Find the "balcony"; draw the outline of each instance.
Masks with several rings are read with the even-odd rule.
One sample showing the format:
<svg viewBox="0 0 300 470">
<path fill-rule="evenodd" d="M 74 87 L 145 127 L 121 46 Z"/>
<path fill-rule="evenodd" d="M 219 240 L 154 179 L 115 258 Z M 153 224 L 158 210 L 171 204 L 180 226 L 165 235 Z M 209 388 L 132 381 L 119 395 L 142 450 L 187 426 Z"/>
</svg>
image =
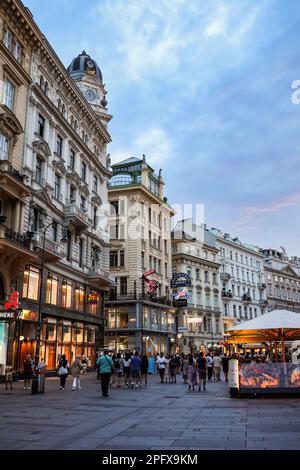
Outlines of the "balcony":
<svg viewBox="0 0 300 470">
<path fill-rule="evenodd" d="M 227 301 L 231 301 L 233 299 L 233 295 L 231 291 L 226 291 L 224 288 L 221 293 L 222 299 L 226 301 L 227 299 Z"/>
<path fill-rule="evenodd" d="M 115 280 L 113 276 L 107 271 L 104 270 L 99 267 L 94 267 L 89 271 L 88 276 L 89 281 L 97 283 L 97 287 L 101 286 L 102 287 L 110 287 L 114 285 L 115 285 Z"/>
<path fill-rule="evenodd" d="M 4 235 L 5 239 L 17 244 L 28 249 L 30 249 L 30 238 L 25 235 L 20 235 L 22 234 L 12 231 L 14 230 L 9 229 L 5 229 Z"/>
<path fill-rule="evenodd" d="M 0 222 L 0 255 L 2 264 L 8 266 L 11 264 L 13 264 L 15 268 L 19 263 L 26 263 L 38 257 L 35 254 L 31 249 L 31 242 L 30 238 L 25 235 L 16 232 L 1 225 L 1 220 Z"/>
<path fill-rule="evenodd" d="M 242 296 L 242 300 L 244 304 L 250 304 L 252 302 L 252 298 L 249 295 L 245 294 Z"/>
<path fill-rule="evenodd" d="M 260 299 L 259 302 L 260 305 L 263 306 L 267 306 L 268 304 L 268 300 L 262 299 Z"/>
<path fill-rule="evenodd" d="M 267 287 L 265 283 L 259 283 L 257 284 L 258 288 L 258 289 L 263 290 L 267 288 L 265 287 Z"/>
<path fill-rule="evenodd" d="M 31 195 L 31 188 L 26 185 L 24 181 L 27 177 L 25 175 L 21 175 L 19 171 L 14 168 L 9 161 L 5 160 L 1 160 L 1 155 L 0 157 L 0 186 L 5 188 L 5 192 L 9 193 L 10 195 L 19 199 L 22 199 L 27 196 Z"/>
<path fill-rule="evenodd" d="M 43 249 L 44 244 L 44 259 L 47 261 L 57 261 L 65 257 L 65 251 L 63 245 L 49 239 L 45 239 L 45 243 L 41 234 L 36 232 L 33 237 L 32 242 L 33 240 L 33 250 L 41 256 Z"/>
<path fill-rule="evenodd" d="M 220 275 L 221 280 L 224 281 L 229 281 L 231 279 L 231 275 L 229 273 L 221 272 Z"/>
<path fill-rule="evenodd" d="M 76 204 L 75 202 L 71 201 L 67 201 L 67 202 L 64 209 L 65 216 L 65 220 L 75 228 L 75 232 L 78 237 L 89 225 L 88 218 L 85 211 Z"/>
</svg>

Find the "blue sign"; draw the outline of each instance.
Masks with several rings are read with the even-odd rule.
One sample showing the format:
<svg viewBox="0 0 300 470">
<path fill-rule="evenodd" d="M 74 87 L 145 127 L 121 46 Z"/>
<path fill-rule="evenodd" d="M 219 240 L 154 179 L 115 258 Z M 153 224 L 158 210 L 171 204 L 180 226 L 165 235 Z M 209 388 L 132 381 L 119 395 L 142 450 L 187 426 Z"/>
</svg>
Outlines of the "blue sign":
<svg viewBox="0 0 300 470">
<path fill-rule="evenodd" d="M 171 280 L 171 288 L 175 288 L 182 287 L 191 286 L 191 279 L 189 275 L 185 273 L 174 273 Z"/>
</svg>

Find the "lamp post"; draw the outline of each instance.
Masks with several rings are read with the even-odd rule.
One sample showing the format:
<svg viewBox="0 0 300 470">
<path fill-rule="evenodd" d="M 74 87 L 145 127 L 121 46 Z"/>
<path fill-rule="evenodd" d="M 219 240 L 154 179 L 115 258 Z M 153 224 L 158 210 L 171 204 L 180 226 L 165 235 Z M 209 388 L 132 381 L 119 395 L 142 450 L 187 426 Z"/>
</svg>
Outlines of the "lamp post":
<svg viewBox="0 0 300 470">
<path fill-rule="evenodd" d="M 38 318 L 37 330 L 36 335 L 36 345 L 34 365 L 35 370 L 33 379 L 32 384 L 32 394 L 44 393 L 44 387 L 39 391 L 39 368 L 40 356 L 41 340 L 42 318 L 42 300 L 44 284 L 44 272 L 45 254 L 46 232 L 50 226 L 55 227 L 55 223 L 51 222 L 44 228 L 43 233 L 43 239 L 41 257 L 41 274 L 39 290 Z M 65 233 L 61 241 L 62 242 L 66 242 L 67 240 Z"/>
</svg>

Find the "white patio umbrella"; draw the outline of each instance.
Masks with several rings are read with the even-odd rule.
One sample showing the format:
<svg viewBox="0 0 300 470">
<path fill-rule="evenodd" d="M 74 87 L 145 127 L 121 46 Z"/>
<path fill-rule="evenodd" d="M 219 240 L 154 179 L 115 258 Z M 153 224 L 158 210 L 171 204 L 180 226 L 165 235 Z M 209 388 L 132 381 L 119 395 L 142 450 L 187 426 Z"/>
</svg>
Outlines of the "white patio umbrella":
<svg viewBox="0 0 300 470">
<path fill-rule="evenodd" d="M 300 314 L 298 313 L 287 310 L 273 310 L 254 319 L 239 324 L 229 331 L 230 336 L 227 341 L 231 343 L 252 343 L 266 341 L 281 341 L 282 345 L 282 350 L 283 362 L 285 362 L 285 353 L 284 344 L 285 340 L 300 340 Z"/>
</svg>

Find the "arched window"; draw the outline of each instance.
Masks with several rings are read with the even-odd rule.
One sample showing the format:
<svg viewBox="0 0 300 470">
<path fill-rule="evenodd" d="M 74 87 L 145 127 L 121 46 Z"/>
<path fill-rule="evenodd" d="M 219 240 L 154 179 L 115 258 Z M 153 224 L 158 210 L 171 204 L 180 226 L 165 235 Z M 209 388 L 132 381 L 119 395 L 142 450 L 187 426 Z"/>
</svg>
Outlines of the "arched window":
<svg viewBox="0 0 300 470">
<path fill-rule="evenodd" d="M 61 111 L 61 99 L 58 99 L 58 110 Z"/>
<path fill-rule="evenodd" d="M 39 83 L 41 88 L 43 89 L 44 87 L 44 78 L 42 74 L 40 77 L 40 83 Z"/>
<path fill-rule="evenodd" d="M 71 127 L 74 128 L 74 118 L 75 117 L 71 116 L 70 123 Z"/>
<path fill-rule="evenodd" d="M 45 82 L 44 87 L 44 92 L 47 96 L 48 95 L 49 89 L 49 87 L 48 82 Z"/>
<path fill-rule="evenodd" d="M 65 116 L 66 110 L 64 103 L 62 106 L 62 115 Z"/>
</svg>

